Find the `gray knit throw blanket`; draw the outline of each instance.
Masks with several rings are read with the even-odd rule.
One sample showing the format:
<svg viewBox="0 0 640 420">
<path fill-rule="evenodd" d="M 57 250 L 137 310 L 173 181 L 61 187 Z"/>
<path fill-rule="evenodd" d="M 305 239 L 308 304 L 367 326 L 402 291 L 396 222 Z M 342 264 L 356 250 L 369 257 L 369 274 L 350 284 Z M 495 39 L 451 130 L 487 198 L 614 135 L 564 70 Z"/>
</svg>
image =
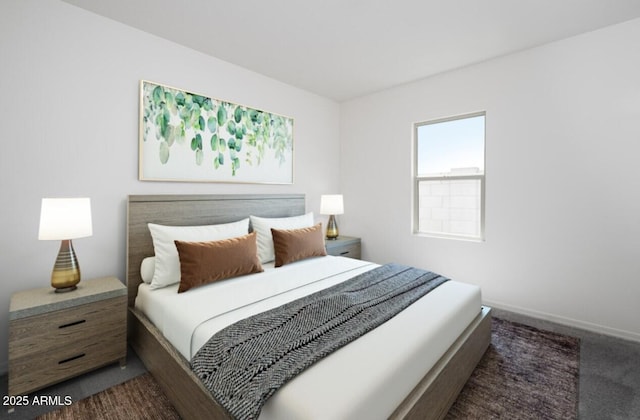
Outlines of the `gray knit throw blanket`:
<svg viewBox="0 0 640 420">
<path fill-rule="evenodd" d="M 371 270 L 339 284 L 265 312 L 245 319 L 231 325 L 217 333 L 196 353 L 191 362 L 192 369 L 221 405 L 236 419 L 257 419 L 266 400 L 281 386 L 315 362 L 385 322 L 433 289 L 448 279 L 424 270 L 393 264 L 389 264 Z"/>
</svg>

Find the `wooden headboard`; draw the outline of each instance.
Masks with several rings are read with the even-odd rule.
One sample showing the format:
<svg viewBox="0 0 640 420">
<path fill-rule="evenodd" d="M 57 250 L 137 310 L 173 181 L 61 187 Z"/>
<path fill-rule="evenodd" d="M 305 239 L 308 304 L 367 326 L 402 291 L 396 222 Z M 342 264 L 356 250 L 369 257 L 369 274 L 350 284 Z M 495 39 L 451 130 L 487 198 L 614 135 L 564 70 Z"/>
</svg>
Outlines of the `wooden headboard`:
<svg viewBox="0 0 640 420">
<path fill-rule="evenodd" d="M 237 221 L 253 215 L 263 217 L 284 217 L 305 214 L 305 194 L 282 195 L 132 195 L 128 196 L 127 213 L 127 260 L 126 264 L 128 296 L 128 306 L 133 307 L 139 284 L 142 282 L 140 275 L 140 266 L 143 259 L 154 254 L 153 246 L 147 223 L 180 226 L 217 224 Z"/>
</svg>

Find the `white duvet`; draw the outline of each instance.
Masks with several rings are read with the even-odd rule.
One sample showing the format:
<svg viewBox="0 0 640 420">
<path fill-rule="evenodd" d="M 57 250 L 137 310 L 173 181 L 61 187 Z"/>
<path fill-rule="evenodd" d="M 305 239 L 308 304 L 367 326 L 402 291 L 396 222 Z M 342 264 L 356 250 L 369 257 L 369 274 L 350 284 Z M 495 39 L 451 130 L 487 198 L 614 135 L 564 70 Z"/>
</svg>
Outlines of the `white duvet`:
<svg viewBox="0 0 640 420">
<path fill-rule="evenodd" d="M 478 314 L 481 309 L 480 287 L 449 280 L 419 300 L 389 321 L 318 362 L 281 388 L 263 407 L 260 419 L 321 419 L 387 418 Z M 141 284 L 135 304 L 159 329 L 188 361 L 214 333 L 236 321 L 341 282 L 379 265 L 349 258 L 328 256 L 304 260 L 277 268 L 265 266 L 265 272 L 226 280 L 177 294 L 178 284 L 161 289 L 151 290 L 147 284 Z"/>
</svg>

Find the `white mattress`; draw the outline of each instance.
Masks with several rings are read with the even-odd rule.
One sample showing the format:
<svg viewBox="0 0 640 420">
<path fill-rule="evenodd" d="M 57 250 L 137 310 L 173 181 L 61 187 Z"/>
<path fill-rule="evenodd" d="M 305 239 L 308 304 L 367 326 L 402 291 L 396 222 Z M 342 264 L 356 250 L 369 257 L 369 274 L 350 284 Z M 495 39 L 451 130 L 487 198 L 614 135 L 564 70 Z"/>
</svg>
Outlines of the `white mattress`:
<svg viewBox="0 0 640 420">
<path fill-rule="evenodd" d="M 281 388 L 264 406 L 260 418 L 264 420 L 288 418 L 303 419 L 316 419 L 387 418 L 478 314 L 481 309 L 480 287 L 449 280 L 425 296 L 387 322 L 315 364 Z M 372 263 L 348 258 L 329 256 L 309 259 L 277 268 L 265 266 L 265 272 L 226 280 L 178 294 L 176 285 L 161 289 L 151 290 L 147 284 L 141 284 L 135 304 L 159 329 L 187 360 L 216 332 L 235 321 L 338 283 L 378 266 Z"/>
</svg>

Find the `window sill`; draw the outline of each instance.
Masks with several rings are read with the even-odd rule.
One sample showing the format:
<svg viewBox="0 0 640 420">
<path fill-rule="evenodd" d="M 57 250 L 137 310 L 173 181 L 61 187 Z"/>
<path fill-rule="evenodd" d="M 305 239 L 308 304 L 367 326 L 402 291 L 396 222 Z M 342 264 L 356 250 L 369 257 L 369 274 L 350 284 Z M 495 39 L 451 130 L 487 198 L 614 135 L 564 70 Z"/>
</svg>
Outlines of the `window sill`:
<svg viewBox="0 0 640 420">
<path fill-rule="evenodd" d="M 413 232 L 413 236 L 425 238 L 447 239 L 463 241 L 468 242 L 473 242 L 480 243 L 485 242 L 484 237 L 476 237 L 460 235 L 448 234 L 443 234 L 420 232 Z"/>
</svg>

